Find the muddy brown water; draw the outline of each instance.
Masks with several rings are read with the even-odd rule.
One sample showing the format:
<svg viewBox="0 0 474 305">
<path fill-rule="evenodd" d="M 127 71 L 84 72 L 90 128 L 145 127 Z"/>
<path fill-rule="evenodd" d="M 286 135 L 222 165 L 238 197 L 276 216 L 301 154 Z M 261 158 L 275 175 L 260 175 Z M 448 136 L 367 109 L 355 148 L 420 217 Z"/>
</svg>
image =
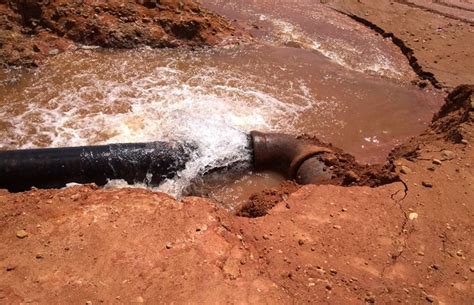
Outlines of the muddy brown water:
<svg viewBox="0 0 474 305">
<path fill-rule="evenodd" d="M 393 146 L 422 131 L 441 102 L 441 94 L 416 88 L 409 83 L 415 76 L 405 58 L 393 44 L 343 16 L 311 1 L 204 1 L 206 6 L 252 29 L 256 43 L 196 51 L 186 50 L 156 50 L 110 51 L 99 49 L 81 49 L 54 57 L 48 63 L 34 71 L 0 71 L 0 149 L 12 149 L 36 147 L 86 145 L 117 142 L 135 142 L 161 140 L 193 142 L 198 148 L 195 157 L 177 178 L 167 182 L 157 189 L 178 196 L 189 189 L 190 182 L 200 180 L 194 186 L 193 193 L 209 196 L 231 208 L 254 192 L 281 183 L 282 177 L 269 173 L 250 173 L 244 170 L 202 180 L 203 173 L 216 168 L 239 164 L 247 169 L 251 159 L 247 135 L 250 130 L 275 131 L 296 134 L 307 133 L 332 143 L 355 155 L 362 162 L 381 162 Z"/>
</svg>

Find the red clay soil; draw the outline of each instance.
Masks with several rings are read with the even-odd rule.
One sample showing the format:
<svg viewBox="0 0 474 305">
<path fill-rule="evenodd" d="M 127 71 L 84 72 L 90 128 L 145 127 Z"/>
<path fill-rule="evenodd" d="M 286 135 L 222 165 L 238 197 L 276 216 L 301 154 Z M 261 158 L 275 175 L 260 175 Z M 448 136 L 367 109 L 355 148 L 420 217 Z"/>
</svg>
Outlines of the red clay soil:
<svg viewBox="0 0 474 305">
<path fill-rule="evenodd" d="M 226 20 L 202 8 L 193 0 L 168 0 L 154 1 L 148 0 L 126 1 L 120 0 L 98 1 L 89 0 L 81 1 L 52 0 L 48 1 L 28 0 L 0 0 L 0 64 L 27 66 L 37 66 L 48 57 L 76 47 L 75 43 L 112 48 L 132 48 L 145 45 L 158 48 L 167 47 L 214 45 L 235 35 L 235 31 Z"/>
<path fill-rule="evenodd" d="M 98 189 L 92 186 L 83 186 L 59 190 L 37 190 L 14 194 L 0 190 L 0 304 L 7 304 L 128 304 L 133 303 L 156 304 L 303 304 L 436 304 L 471 305 L 474 299 L 474 245 L 473 241 L 474 155 L 474 99 L 472 86 L 462 86 L 453 91 L 427 131 L 394 151 L 391 157 L 401 181 L 377 187 L 361 186 L 345 187 L 329 185 L 309 185 L 275 194 L 277 202 L 266 216 L 255 218 L 239 217 L 232 215 L 203 198 L 186 198 L 179 203 L 165 195 L 137 189 Z M 445 65 L 446 70 L 433 70 L 436 78 L 445 84 L 455 83 L 457 79 L 470 77 L 463 66 Z M 399 28 L 422 25 L 423 19 L 407 22 L 408 15 L 399 20 Z M 420 63 L 428 62 L 436 53 L 428 55 L 414 51 Z M 431 12 L 423 10 L 411 16 L 421 17 Z M 354 5 L 365 3 L 370 11 L 375 4 L 352 1 Z"/>
</svg>

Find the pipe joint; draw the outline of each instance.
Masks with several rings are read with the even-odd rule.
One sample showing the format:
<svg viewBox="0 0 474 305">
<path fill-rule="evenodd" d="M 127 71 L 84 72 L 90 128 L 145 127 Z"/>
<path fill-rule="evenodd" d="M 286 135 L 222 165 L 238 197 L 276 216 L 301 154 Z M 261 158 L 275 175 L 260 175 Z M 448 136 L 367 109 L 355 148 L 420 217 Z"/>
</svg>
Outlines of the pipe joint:
<svg viewBox="0 0 474 305">
<path fill-rule="evenodd" d="M 252 130 L 251 135 L 253 151 L 253 157 L 254 167 L 258 170 L 268 169 L 277 171 L 290 179 L 297 179 L 299 170 L 303 163 L 317 155 L 324 153 L 332 153 L 331 149 L 314 145 L 298 139 L 293 136 L 277 133 L 264 133 Z"/>
</svg>

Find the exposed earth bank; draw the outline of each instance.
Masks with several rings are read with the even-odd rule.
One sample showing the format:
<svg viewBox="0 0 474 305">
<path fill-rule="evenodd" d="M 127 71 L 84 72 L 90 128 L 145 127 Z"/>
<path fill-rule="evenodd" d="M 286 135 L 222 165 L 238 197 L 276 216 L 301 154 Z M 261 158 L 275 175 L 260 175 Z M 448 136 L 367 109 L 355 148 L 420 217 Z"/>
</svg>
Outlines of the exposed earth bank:
<svg viewBox="0 0 474 305">
<path fill-rule="evenodd" d="M 108 1 L 74 1 L 54 0 L 48 1 L 26 0 L 0 0 L 0 64 L 23 66 L 36 66 L 42 63 L 46 58 L 67 50 L 77 48 L 77 44 L 116 48 L 132 48 L 140 46 L 147 46 L 159 48 L 166 47 L 214 45 L 226 39 L 230 39 L 236 34 L 234 29 L 226 20 L 203 8 L 193 0 L 169 0 L 153 1 L 149 0 L 123 1 L 114 0 Z"/>
<path fill-rule="evenodd" d="M 32 303 L 62 304 L 67 303 L 99 304 L 120 303 L 238 303 L 281 304 L 300 303 L 331 304 L 471 304 L 474 297 L 474 261 L 473 224 L 474 172 L 472 166 L 474 159 L 474 98 L 472 86 L 460 86 L 452 92 L 426 132 L 394 150 L 390 158 L 401 181 L 373 188 L 366 186 L 343 187 L 330 185 L 284 186 L 287 191 L 270 190 L 268 196 L 274 196 L 273 203 L 265 208 L 266 215 L 257 218 L 235 217 L 206 199 L 191 197 L 179 202 L 165 195 L 144 190 L 126 189 L 104 190 L 89 185 L 59 190 L 36 190 L 16 194 L 0 191 L 0 293 L 0 302 L 5 304 Z M 437 70 L 423 65 L 434 56 L 414 48 L 418 61 L 444 85 L 452 87 L 473 76 L 463 67 L 447 63 Z M 413 33 L 413 39 L 423 40 L 428 30 L 415 31 L 412 22 L 398 22 L 397 28 Z M 364 18 L 370 17 L 374 6 L 358 0 L 370 13 L 357 13 Z M 408 6 L 421 16 L 428 11 Z M 403 4 L 395 1 L 393 8 Z"/>
</svg>

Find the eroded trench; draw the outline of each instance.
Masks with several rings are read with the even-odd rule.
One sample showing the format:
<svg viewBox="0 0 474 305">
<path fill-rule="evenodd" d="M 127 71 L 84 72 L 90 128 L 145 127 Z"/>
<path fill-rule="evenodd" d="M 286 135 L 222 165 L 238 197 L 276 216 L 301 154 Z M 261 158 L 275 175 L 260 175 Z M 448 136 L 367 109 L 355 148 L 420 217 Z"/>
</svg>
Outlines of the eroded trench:
<svg viewBox="0 0 474 305">
<path fill-rule="evenodd" d="M 388 152 L 396 145 L 424 130 L 434 112 L 441 105 L 442 95 L 435 90 L 418 88 L 410 82 L 417 78 L 407 59 L 393 43 L 348 17 L 309 1 L 250 1 L 230 1 L 208 0 L 205 5 L 251 31 L 256 41 L 242 45 L 229 45 L 214 49 L 192 50 L 107 50 L 89 47 L 56 56 L 34 71 L 3 70 L 4 81 L 0 84 L 0 146 L 2 150 L 152 142 L 159 141 L 185 147 L 186 162 L 174 169 L 176 173 L 153 182 L 153 173 L 133 180 L 133 187 L 148 187 L 174 196 L 195 195 L 209 197 L 230 210 L 247 201 L 251 195 L 264 189 L 275 187 L 290 177 L 301 183 L 326 183 L 332 179 L 346 185 L 359 182 L 374 186 L 378 183 L 363 175 L 369 167 L 354 164 L 354 159 L 333 147 L 338 147 L 351 154 L 362 164 L 384 163 Z M 304 142 L 304 156 L 289 173 L 294 158 L 282 158 L 282 152 L 259 168 L 254 167 L 255 152 L 250 132 L 254 131 L 300 135 L 298 142 L 286 139 L 288 153 Z M 127 181 L 109 180 L 105 187 L 128 187 Z M 314 180 L 298 170 L 306 167 L 316 171 L 318 179 Z M 381 167 L 373 168 L 383 174 L 375 178 L 391 180 Z M 322 144 L 316 138 L 335 146 Z M 311 165 L 302 161 L 313 160 Z"/>
</svg>

